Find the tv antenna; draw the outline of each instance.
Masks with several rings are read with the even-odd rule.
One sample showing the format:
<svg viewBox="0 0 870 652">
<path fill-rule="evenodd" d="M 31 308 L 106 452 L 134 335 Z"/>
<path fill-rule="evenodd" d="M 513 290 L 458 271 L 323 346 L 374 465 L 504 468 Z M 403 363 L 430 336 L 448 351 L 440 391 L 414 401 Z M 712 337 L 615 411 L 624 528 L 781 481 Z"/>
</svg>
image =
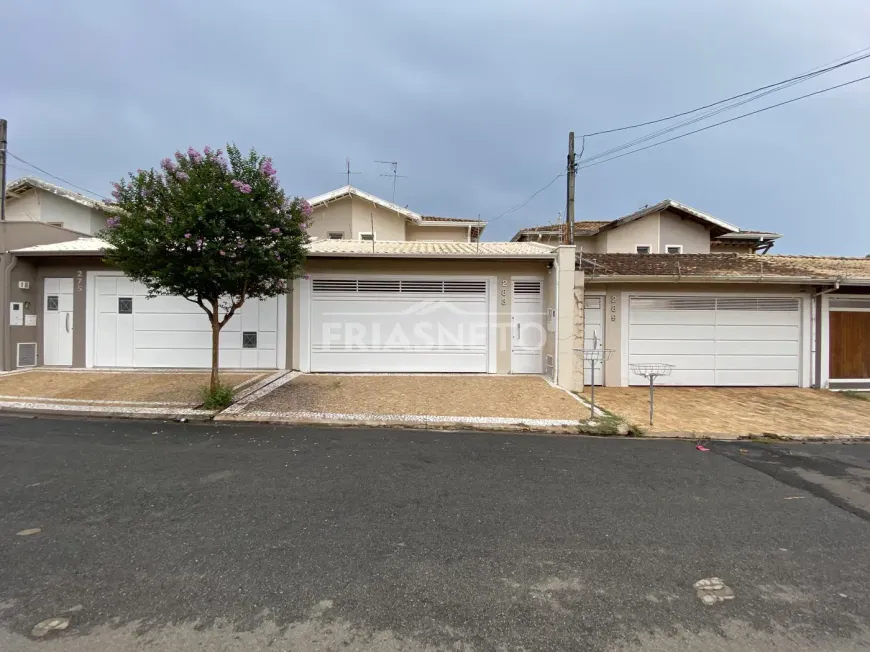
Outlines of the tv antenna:
<svg viewBox="0 0 870 652">
<path fill-rule="evenodd" d="M 347 180 L 346 185 L 350 186 L 350 179 L 351 175 L 355 175 L 362 174 L 359 172 L 351 172 L 351 162 L 348 156 L 346 159 L 346 170 L 343 172 L 338 174 L 346 175 Z"/>
<path fill-rule="evenodd" d="M 397 178 L 407 178 L 406 175 L 398 175 L 397 171 L 399 162 L 395 161 L 391 161 L 377 160 L 376 163 L 388 165 L 392 167 L 392 173 L 381 174 L 378 178 L 385 177 L 392 177 L 393 181 L 392 188 L 392 202 L 395 203 L 396 182 Z"/>
</svg>

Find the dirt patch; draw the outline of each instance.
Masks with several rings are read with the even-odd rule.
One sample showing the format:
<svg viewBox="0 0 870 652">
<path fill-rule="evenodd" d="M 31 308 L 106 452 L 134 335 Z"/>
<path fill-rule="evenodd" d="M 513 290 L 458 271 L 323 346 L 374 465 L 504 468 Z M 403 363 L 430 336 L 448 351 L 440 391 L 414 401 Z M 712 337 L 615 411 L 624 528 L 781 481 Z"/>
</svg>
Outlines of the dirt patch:
<svg viewBox="0 0 870 652">
<path fill-rule="evenodd" d="M 208 382 L 209 374 L 205 372 L 154 373 L 142 372 L 84 372 L 35 371 L 0 377 L 0 396 L 12 397 L 50 399 L 72 399 L 84 401 L 157 402 L 191 405 L 200 403 L 200 388 Z M 228 372 L 221 375 L 221 381 L 235 386 L 265 375 L 262 373 L 238 373 Z"/>
<path fill-rule="evenodd" d="M 655 390 L 655 426 L 648 428 L 648 388 L 608 388 L 596 388 L 596 402 L 602 407 L 652 432 L 694 432 L 699 434 L 788 435 L 870 435 L 870 402 L 857 400 L 824 390 L 773 388 L 682 388 L 662 387 Z"/>
<path fill-rule="evenodd" d="M 540 377 L 422 376 L 374 376 L 302 375 L 251 405 L 252 410 L 283 412 L 300 411 L 363 414 L 493 417 L 556 419 L 579 419 L 585 417 L 588 409 L 566 393 L 551 386 Z"/>
</svg>

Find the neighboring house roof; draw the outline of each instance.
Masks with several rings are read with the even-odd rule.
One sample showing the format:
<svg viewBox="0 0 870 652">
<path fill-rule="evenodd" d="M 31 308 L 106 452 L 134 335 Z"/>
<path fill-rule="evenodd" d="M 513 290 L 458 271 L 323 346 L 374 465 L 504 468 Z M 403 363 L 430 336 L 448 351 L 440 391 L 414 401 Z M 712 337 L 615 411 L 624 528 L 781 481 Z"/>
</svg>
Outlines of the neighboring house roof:
<svg viewBox="0 0 870 652">
<path fill-rule="evenodd" d="M 101 238 L 93 237 L 88 237 L 57 243 L 31 246 L 12 251 L 11 253 L 18 255 L 66 255 L 99 254 L 112 246 Z"/>
<path fill-rule="evenodd" d="M 424 216 L 411 210 L 361 190 L 350 185 L 345 186 L 309 199 L 309 204 L 314 208 L 349 196 L 356 197 L 373 203 L 387 210 L 393 211 L 419 225 L 426 225 L 431 226 L 435 222 L 439 226 L 472 226 L 478 228 L 482 232 L 486 225 L 485 221 L 463 219 L 446 217 Z"/>
<path fill-rule="evenodd" d="M 103 210 L 107 207 L 101 201 L 93 199 L 82 194 L 53 184 L 34 177 L 27 176 L 15 180 L 7 184 L 6 191 L 6 196 L 7 200 L 17 197 L 32 189 L 37 189 L 54 194 L 58 196 L 93 209 Z"/>
<path fill-rule="evenodd" d="M 308 256 L 358 256 L 428 258 L 516 258 L 549 259 L 555 256 L 555 248 L 537 243 L 515 243 L 493 242 L 472 243 L 460 242 L 433 242 L 415 241 L 411 242 L 336 240 L 314 240 L 308 246 Z M 76 240 L 54 244 L 40 245 L 19 249 L 12 252 L 17 255 L 97 255 L 103 253 L 110 245 L 100 238 L 81 238 Z"/>
<path fill-rule="evenodd" d="M 315 240 L 308 245 L 309 256 L 363 256 L 423 258 L 427 257 L 472 258 L 527 258 L 546 259 L 555 257 L 555 248 L 538 243 L 484 242 L 475 243 L 459 242 L 391 241 L 322 240 Z"/>
<path fill-rule="evenodd" d="M 608 230 L 639 219 L 647 215 L 659 212 L 663 210 L 670 210 L 684 215 L 704 223 L 717 227 L 725 232 L 740 232 L 739 227 L 714 217 L 708 214 L 671 199 L 666 199 L 653 205 L 645 207 L 633 213 L 617 219 L 604 226 L 599 230 Z"/>
<path fill-rule="evenodd" d="M 736 226 L 703 212 L 671 199 L 666 199 L 654 205 L 645 207 L 633 213 L 611 221 L 581 221 L 575 223 L 575 236 L 586 236 L 595 235 L 600 232 L 613 229 L 641 218 L 647 215 L 667 210 L 681 214 L 694 220 L 709 225 L 713 230 L 713 238 L 731 238 L 755 242 L 759 242 L 759 236 L 766 236 L 765 240 L 770 241 L 782 236 L 780 234 L 756 231 L 742 231 Z M 551 235 L 563 233 L 565 228 L 564 224 L 552 224 L 521 229 L 513 236 L 512 241 L 518 241 L 523 235 L 536 234 L 546 234 Z"/>
<path fill-rule="evenodd" d="M 805 283 L 870 282 L 870 259 L 860 258 L 822 257 L 725 253 L 717 254 L 642 254 L 619 253 L 602 254 L 589 253 L 577 256 L 577 267 L 587 273 L 587 281 L 604 280 L 609 282 L 649 280 L 654 281 L 693 281 L 716 280 Z"/>
<path fill-rule="evenodd" d="M 523 235 L 560 235 L 564 233 L 566 228 L 566 223 L 557 223 L 553 224 L 530 227 L 522 229 L 514 235 L 511 241 L 517 241 Z M 610 221 L 579 221 L 575 223 L 575 236 L 582 236 L 595 235 L 600 228 L 610 223 Z"/>
</svg>

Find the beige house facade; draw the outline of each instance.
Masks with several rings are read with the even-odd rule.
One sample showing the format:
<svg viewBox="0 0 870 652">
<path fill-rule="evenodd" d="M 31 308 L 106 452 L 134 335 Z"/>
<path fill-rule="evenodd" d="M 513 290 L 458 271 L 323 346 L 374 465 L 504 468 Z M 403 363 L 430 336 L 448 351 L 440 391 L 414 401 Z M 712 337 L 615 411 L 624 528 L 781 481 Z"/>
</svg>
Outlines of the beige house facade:
<svg viewBox="0 0 870 652">
<path fill-rule="evenodd" d="M 523 231 L 510 242 L 479 242 L 485 223 L 469 220 L 428 217 L 348 186 L 311 199 L 313 209 L 305 277 L 294 280 L 286 295 L 246 304 L 220 336 L 223 367 L 292 369 L 315 373 L 461 373 L 542 375 L 575 392 L 592 382 L 591 363 L 584 361 L 584 351 L 606 350 L 608 359 L 596 368 L 595 383 L 611 386 L 641 385 L 647 381 L 636 372 L 645 364 L 669 365 L 672 373 L 658 383 L 694 386 L 784 386 L 844 389 L 870 387 L 870 260 L 760 255 L 779 235 L 745 230 L 673 201 L 612 221 L 578 225 L 574 245 L 559 244 L 560 231 L 545 226 Z M 210 342 L 207 319 L 181 297 L 148 298 L 140 287 L 103 263 L 104 241 L 36 221 L 3 224 L 6 322 L 3 341 L 4 367 L 57 366 L 92 368 L 207 367 Z"/>
</svg>

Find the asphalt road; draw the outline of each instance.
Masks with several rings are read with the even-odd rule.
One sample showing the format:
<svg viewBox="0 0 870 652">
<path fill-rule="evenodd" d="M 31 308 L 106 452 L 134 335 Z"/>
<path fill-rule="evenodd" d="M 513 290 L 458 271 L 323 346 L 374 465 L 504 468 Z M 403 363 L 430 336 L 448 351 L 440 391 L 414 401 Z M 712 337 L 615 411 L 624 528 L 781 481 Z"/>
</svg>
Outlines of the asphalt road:
<svg viewBox="0 0 870 652">
<path fill-rule="evenodd" d="M 684 442 L 383 430 L 346 430 L 0 418 L 0 650 L 80 651 L 189 650 L 405 650 L 720 650 L 848 651 L 870 649 L 870 446 L 714 444 L 707 454 Z M 735 598 L 705 606 L 693 586 L 696 580 L 721 577 Z M 31 633 L 37 622 L 54 617 L 69 618 L 69 627 L 36 640 Z M 15 534 L 34 527 L 42 531 L 26 536 Z"/>
</svg>

